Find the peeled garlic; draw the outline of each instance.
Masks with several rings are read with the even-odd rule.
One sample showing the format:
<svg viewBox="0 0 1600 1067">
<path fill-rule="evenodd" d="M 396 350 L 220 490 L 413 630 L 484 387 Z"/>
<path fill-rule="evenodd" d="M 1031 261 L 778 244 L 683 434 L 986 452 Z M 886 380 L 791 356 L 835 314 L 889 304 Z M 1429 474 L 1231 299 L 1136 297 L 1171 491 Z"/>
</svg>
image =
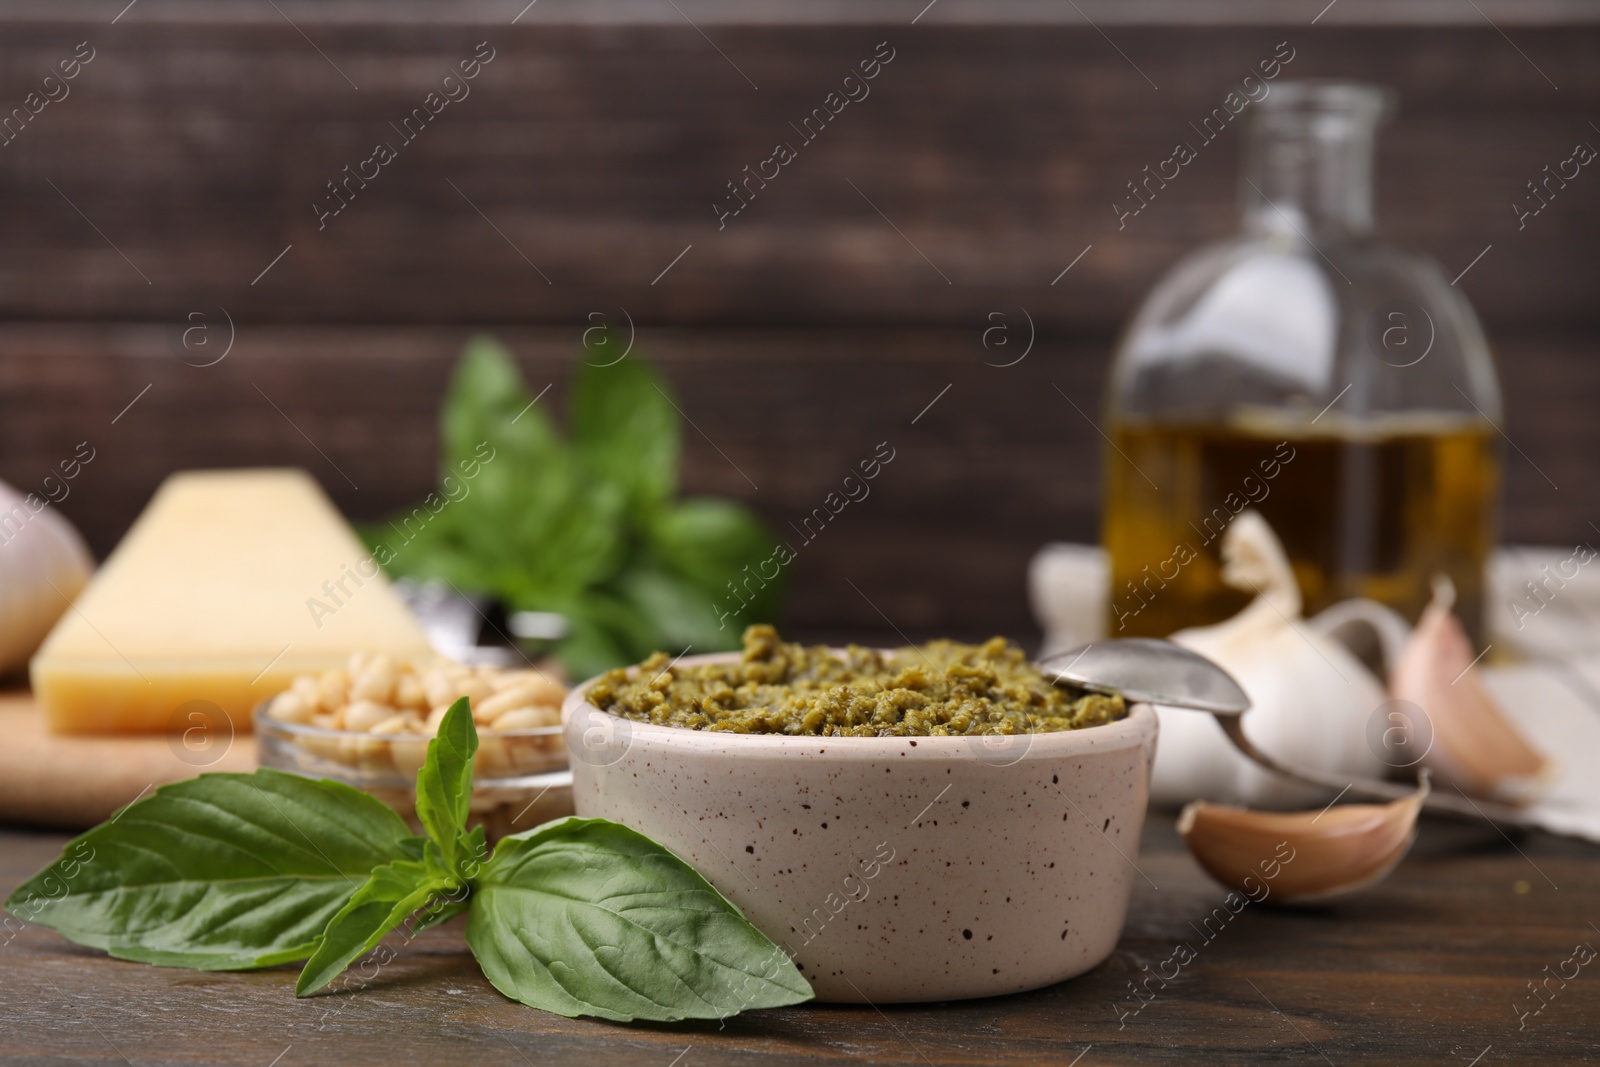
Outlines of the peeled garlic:
<svg viewBox="0 0 1600 1067">
<path fill-rule="evenodd" d="M 1382 880 L 1405 855 L 1415 837 L 1417 817 L 1429 788 L 1425 777 L 1416 794 L 1385 804 L 1353 804 L 1314 811 L 1287 813 L 1261 812 L 1197 801 L 1184 808 L 1176 826 L 1195 858 L 1214 879 L 1257 900 L 1273 899 L 1282 902 L 1313 903 L 1349 894 Z"/>
<path fill-rule="evenodd" d="M 1400 654 L 1390 677 L 1391 697 L 1420 706 L 1431 728 L 1431 745 L 1420 762 L 1438 775 L 1441 782 L 1471 794 L 1519 804 L 1532 802 L 1555 777 L 1556 766 L 1531 746 L 1505 716 L 1477 676 L 1470 640 L 1451 610 L 1455 593 L 1447 577 L 1435 580 L 1433 598 Z"/>
<path fill-rule="evenodd" d="M 0 482 L 0 675 L 26 662 L 89 579 L 94 563 L 83 541 L 71 524 L 36 494 L 25 495 Z"/>
<path fill-rule="evenodd" d="M 1213 660 L 1234 676 L 1253 703 L 1243 720 L 1244 731 L 1259 749 L 1290 766 L 1354 777 L 1381 777 L 1386 765 L 1366 741 L 1366 720 L 1386 699 L 1382 685 L 1346 647 L 1301 620 L 1301 594 L 1281 544 L 1262 516 L 1246 509 L 1232 521 L 1222 541 L 1223 580 L 1235 588 L 1256 593 L 1256 599 L 1235 617 L 1214 626 L 1182 630 L 1171 639 Z M 1152 773 L 1152 800 L 1175 805 L 1199 798 L 1280 809 L 1307 806 L 1332 799 L 1333 791 L 1292 781 L 1264 769 L 1236 749 L 1213 718 L 1190 711 L 1159 708 L 1161 738 Z"/>
</svg>

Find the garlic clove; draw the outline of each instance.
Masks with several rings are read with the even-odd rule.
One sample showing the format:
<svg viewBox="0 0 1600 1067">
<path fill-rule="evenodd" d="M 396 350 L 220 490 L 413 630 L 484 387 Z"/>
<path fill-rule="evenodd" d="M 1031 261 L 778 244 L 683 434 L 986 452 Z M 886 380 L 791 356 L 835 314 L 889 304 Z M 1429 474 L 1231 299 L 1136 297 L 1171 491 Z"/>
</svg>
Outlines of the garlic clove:
<svg viewBox="0 0 1600 1067">
<path fill-rule="evenodd" d="M 1381 881 L 1403 858 L 1415 837 L 1417 817 L 1429 788 L 1425 777 L 1416 794 L 1385 804 L 1352 804 L 1310 812 L 1261 812 L 1201 801 L 1192 802 L 1181 812 L 1177 825 L 1192 855 L 1214 879 L 1258 901 L 1272 899 L 1284 903 L 1314 903 L 1350 894 Z"/>
<path fill-rule="evenodd" d="M 1505 715 L 1476 674 L 1475 659 L 1469 639 L 1451 609 L 1455 592 L 1447 578 L 1435 580 L 1434 596 L 1402 650 L 1391 673 L 1390 696 L 1420 707 L 1431 729 L 1431 744 L 1420 763 L 1436 773 L 1441 782 L 1467 793 L 1523 805 L 1534 800 L 1555 777 L 1556 766 L 1529 743 Z"/>
</svg>

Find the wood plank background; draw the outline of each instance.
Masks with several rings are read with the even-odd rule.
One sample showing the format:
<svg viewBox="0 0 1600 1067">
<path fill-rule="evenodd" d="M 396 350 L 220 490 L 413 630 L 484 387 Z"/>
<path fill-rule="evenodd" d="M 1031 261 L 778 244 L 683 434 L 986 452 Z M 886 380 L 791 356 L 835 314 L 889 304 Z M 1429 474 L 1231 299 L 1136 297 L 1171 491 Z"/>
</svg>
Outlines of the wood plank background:
<svg viewBox="0 0 1600 1067">
<path fill-rule="evenodd" d="M 455 351 L 473 328 L 491 327 L 511 344 L 532 383 L 558 397 L 592 311 L 632 319 L 640 352 L 662 365 L 690 418 L 684 479 L 690 490 L 745 498 L 783 530 L 884 439 L 898 454 L 872 493 L 800 554 L 789 622 L 808 629 L 881 627 L 879 608 L 905 630 L 1028 634 L 1023 567 L 1041 541 L 1096 536 L 1100 435 L 1052 386 L 1093 415 L 1115 333 L 1144 291 L 1189 248 L 1233 230 L 1238 131 L 1228 130 L 1120 232 L 1110 205 L 1144 166 L 1162 158 L 1250 67 L 1285 40 L 1296 51 L 1285 77 L 1352 76 L 1395 86 L 1402 106 L 1379 151 L 1379 222 L 1392 238 L 1435 255 L 1452 277 L 1488 248 L 1461 282 L 1497 342 L 1509 418 L 1505 534 L 1516 541 L 1571 542 L 1600 517 L 1588 480 L 1600 448 L 1600 370 L 1594 362 L 1600 179 L 1586 171 L 1519 232 L 1510 204 L 1579 140 L 1600 141 L 1600 24 L 1583 4 L 1336 4 L 1313 24 L 1322 3 L 981 5 L 945 0 L 911 24 L 923 4 L 560 3 L 507 4 L 251 3 L 49 3 L 27 0 L 0 11 L 0 115 L 86 40 L 95 58 L 0 154 L 0 478 L 28 489 L 85 438 L 100 451 L 62 507 L 103 555 L 168 471 L 194 465 L 305 464 L 352 517 L 372 519 L 424 493 L 433 475 L 435 405 Z M 496 56 L 471 86 L 321 231 L 311 204 L 432 90 L 486 39 Z M 886 40 L 895 59 L 739 216 L 719 230 L 712 204 L 853 69 Z M 197 312 L 231 351 L 210 368 L 173 341 Z M 986 351 L 982 337 L 1004 314 L 1013 348 Z"/>
</svg>

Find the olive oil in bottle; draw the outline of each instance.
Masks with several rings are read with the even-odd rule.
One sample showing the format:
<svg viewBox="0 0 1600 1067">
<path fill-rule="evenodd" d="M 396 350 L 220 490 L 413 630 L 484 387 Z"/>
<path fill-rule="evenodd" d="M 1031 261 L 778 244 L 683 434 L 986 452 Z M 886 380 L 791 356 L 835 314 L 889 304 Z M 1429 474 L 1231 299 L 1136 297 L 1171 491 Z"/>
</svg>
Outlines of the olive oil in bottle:
<svg viewBox="0 0 1600 1067">
<path fill-rule="evenodd" d="M 1247 507 L 1258 510 L 1284 542 L 1309 615 L 1347 597 L 1371 597 L 1414 621 L 1427 602 L 1433 574 L 1449 575 L 1457 591 L 1456 610 L 1474 631 L 1482 619 L 1484 567 L 1491 545 L 1498 470 L 1495 429 L 1483 420 L 1391 419 L 1388 425 L 1362 433 L 1330 416 L 1307 429 L 1253 425 L 1163 424 L 1125 420 L 1107 428 L 1116 448 L 1106 453 L 1104 542 L 1112 562 L 1110 636 L 1165 635 L 1186 626 L 1222 619 L 1239 611 L 1251 596 L 1222 583 L 1220 540 L 1232 516 Z"/>
</svg>

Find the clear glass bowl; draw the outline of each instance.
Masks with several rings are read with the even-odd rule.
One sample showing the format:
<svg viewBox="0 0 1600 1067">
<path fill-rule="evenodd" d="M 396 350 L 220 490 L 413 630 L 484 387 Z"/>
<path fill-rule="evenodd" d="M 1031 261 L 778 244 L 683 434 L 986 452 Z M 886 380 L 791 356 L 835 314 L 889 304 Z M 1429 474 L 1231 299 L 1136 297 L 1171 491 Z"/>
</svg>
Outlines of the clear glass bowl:
<svg viewBox="0 0 1600 1067">
<path fill-rule="evenodd" d="M 429 736 L 415 733 L 383 734 L 325 728 L 279 721 L 266 713 L 271 701 L 264 701 L 253 710 L 259 765 L 313 777 L 334 779 L 364 790 L 394 808 L 418 833 L 422 832 L 415 810 L 415 775 L 425 759 Z M 568 755 L 561 724 L 532 729 L 500 732 L 480 731 L 468 825 L 483 825 L 491 841 L 573 813 Z"/>
</svg>

